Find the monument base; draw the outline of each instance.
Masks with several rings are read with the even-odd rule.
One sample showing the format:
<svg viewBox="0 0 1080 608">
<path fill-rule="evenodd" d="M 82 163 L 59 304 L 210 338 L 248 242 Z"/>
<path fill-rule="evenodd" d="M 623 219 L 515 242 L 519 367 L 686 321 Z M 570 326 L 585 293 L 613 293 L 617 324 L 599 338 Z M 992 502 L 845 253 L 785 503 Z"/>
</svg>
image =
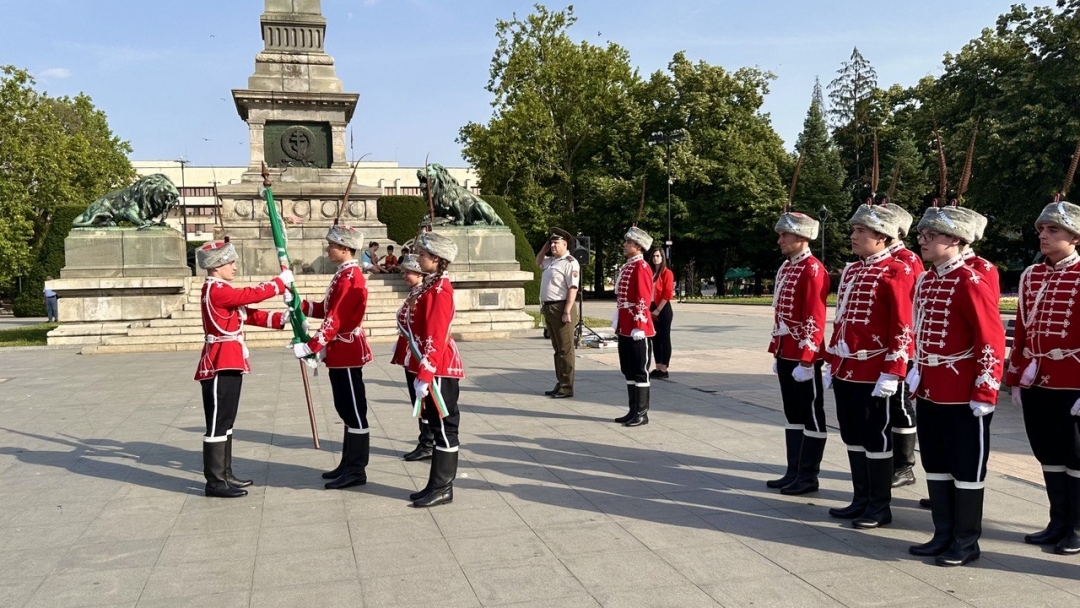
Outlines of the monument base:
<svg viewBox="0 0 1080 608">
<path fill-rule="evenodd" d="M 65 266 L 61 271 L 61 277 L 66 279 L 85 278 L 148 277 L 184 277 L 192 275 L 187 263 L 186 245 L 183 236 L 171 227 L 154 227 L 143 229 L 120 227 L 97 228 L 91 229 L 73 228 L 65 240 Z"/>
</svg>

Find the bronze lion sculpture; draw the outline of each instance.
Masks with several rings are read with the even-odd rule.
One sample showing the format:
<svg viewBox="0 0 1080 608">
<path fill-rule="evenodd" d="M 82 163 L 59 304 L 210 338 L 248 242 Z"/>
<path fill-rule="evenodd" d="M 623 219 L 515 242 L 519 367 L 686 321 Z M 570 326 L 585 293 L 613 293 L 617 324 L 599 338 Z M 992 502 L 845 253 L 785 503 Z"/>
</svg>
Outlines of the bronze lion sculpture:
<svg viewBox="0 0 1080 608">
<path fill-rule="evenodd" d="M 489 204 L 472 192 L 458 183 L 443 166 L 432 162 L 426 168 L 417 170 L 417 175 L 420 182 L 421 191 L 426 197 L 429 175 L 434 209 L 436 218 L 433 224 L 470 225 L 504 225 L 503 221 Z"/>
<path fill-rule="evenodd" d="M 145 228 L 156 224 L 163 225 L 164 219 L 179 201 L 179 192 L 169 178 L 162 174 L 154 174 L 141 178 L 128 187 L 110 192 L 92 202 L 86 210 L 74 220 L 72 226 L 78 228 L 86 228 L 115 226 L 121 221 L 126 221 L 139 228 Z"/>
</svg>

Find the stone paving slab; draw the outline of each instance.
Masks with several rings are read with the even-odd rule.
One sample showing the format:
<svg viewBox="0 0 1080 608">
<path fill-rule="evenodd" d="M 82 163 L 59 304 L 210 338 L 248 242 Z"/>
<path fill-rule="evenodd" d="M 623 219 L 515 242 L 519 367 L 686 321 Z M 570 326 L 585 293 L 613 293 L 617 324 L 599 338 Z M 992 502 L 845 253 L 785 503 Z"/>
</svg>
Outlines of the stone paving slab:
<svg viewBox="0 0 1080 608">
<path fill-rule="evenodd" d="M 819 493 L 785 498 L 762 483 L 782 470 L 782 413 L 763 342 L 770 323 L 768 307 L 676 306 L 672 380 L 654 382 L 651 424 L 630 430 L 608 421 L 625 412 L 625 387 L 611 350 L 580 350 L 575 399 L 551 400 L 539 395 L 553 385 L 550 346 L 542 337 L 461 344 L 468 376 L 462 383 L 462 453 L 454 503 L 430 510 L 411 509 L 405 497 L 426 482 L 428 464 L 402 462 L 416 435 L 401 371 L 388 365 L 388 347 L 364 371 L 373 430 L 368 485 L 339 492 L 324 491 L 319 473 L 336 465 L 342 435 L 324 370 L 311 383 L 323 450 L 313 450 L 297 365 L 287 351 L 254 350 L 236 428 L 236 471 L 256 480 L 249 496 L 236 501 L 202 497 L 200 438 L 203 421 L 192 353 L 81 356 L 68 349 L 0 351 L 0 507 L 0 606 L 454 606 L 1075 606 L 1080 600 L 1080 562 L 1022 543 L 1022 535 L 1045 525 L 1046 502 L 1019 413 L 1006 402 L 995 412 L 981 560 L 966 568 L 944 569 L 907 555 L 906 546 L 931 534 L 930 514 L 916 505 L 925 488 L 921 483 L 894 492 L 894 524 L 877 531 L 858 531 L 826 516 L 827 507 L 845 504 L 851 494 L 845 454 L 834 427 L 826 451 Z M 589 302 L 586 315 L 607 317 L 605 304 Z"/>
</svg>

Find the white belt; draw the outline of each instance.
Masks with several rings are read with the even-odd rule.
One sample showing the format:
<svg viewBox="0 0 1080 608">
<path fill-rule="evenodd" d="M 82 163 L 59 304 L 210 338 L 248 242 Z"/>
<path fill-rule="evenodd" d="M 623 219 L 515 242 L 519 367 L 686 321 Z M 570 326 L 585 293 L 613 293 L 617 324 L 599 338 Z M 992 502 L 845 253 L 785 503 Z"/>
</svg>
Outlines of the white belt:
<svg viewBox="0 0 1080 608">
<path fill-rule="evenodd" d="M 975 355 L 973 349 L 969 350 L 959 354 L 951 355 L 925 354 L 921 351 L 916 351 L 916 364 L 929 367 L 947 366 L 956 371 L 954 364 L 965 359 L 974 359 Z"/>
<path fill-rule="evenodd" d="M 243 339 L 241 335 L 234 335 L 216 336 L 207 334 L 204 338 L 206 343 L 211 344 L 227 342 L 243 342 Z"/>
<path fill-rule="evenodd" d="M 1080 349 L 1073 349 L 1065 350 L 1058 348 L 1053 349 L 1046 353 L 1036 353 L 1026 346 L 1022 352 L 1026 358 L 1036 359 L 1041 358 L 1049 358 L 1053 360 L 1058 361 L 1068 358 L 1072 358 L 1080 360 L 1076 355 L 1080 354 Z"/>
<path fill-rule="evenodd" d="M 360 326 L 347 334 L 339 334 L 335 336 L 335 341 L 340 341 L 344 343 L 350 343 L 354 342 L 356 338 L 361 332 Z"/>
<path fill-rule="evenodd" d="M 774 337 L 779 337 L 789 335 L 791 334 L 790 329 L 783 321 L 780 321 L 778 327 L 771 332 Z"/>
<path fill-rule="evenodd" d="M 855 359 L 861 361 L 865 361 L 872 358 L 883 355 L 887 352 L 888 349 L 883 349 L 867 350 L 863 349 L 852 353 L 845 353 L 833 352 L 835 355 L 845 359 Z"/>
<path fill-rule="evenodd" d="M 618 304 L 617 303 L 617 308 L 628 309 L 636 307 L 637 305 L 636 303 L 626 302 Z"/>
</svg>

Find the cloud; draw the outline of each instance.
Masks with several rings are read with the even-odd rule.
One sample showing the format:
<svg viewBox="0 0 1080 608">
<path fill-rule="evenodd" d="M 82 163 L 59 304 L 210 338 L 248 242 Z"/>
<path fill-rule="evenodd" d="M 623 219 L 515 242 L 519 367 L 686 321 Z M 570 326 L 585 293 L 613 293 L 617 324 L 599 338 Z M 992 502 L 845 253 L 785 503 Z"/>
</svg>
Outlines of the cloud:
<svg viewBox="0 0 1080 608">
<path fill-rule="evenodd" d="M 62 79 L 70 77 L 72 74 L 71 70 L 64 68 L 47 68 L 36 75 L 42 80 L 53 79 Z"/>
</svg>

